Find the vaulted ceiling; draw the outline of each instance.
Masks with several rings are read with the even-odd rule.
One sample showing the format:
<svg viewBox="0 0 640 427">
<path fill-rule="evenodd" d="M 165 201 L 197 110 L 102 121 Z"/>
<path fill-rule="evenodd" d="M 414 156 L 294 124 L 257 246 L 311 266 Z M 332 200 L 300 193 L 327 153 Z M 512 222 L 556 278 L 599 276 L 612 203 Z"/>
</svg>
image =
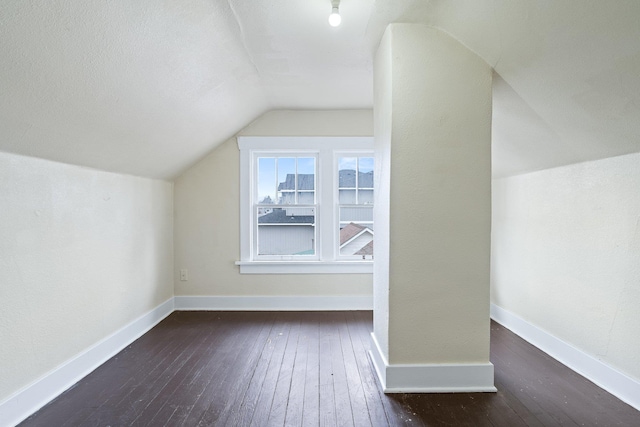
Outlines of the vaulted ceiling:
<svg viewBox="0 0 640 427">
<path fill-rule="evenodd" d="M 335 29 L 326 24 L 331 0 L 53 0 L 43 1 L 3 0 L 0 4 L 0 150 L 140 176 L 170 179 L 269 109 L 332 109 L 373 108 L 372 59 L 384 29 L 390 22 L 417 22 L 441 28 L 482 57 L 495 69 L 493 137 L 494 176 L 502 176 L 640 151 L 640 3 L 636 0 L 597 1 L 585 0 L 526 1 L 520 0 L 341 0 L 342 25 Z"/>
</svg>

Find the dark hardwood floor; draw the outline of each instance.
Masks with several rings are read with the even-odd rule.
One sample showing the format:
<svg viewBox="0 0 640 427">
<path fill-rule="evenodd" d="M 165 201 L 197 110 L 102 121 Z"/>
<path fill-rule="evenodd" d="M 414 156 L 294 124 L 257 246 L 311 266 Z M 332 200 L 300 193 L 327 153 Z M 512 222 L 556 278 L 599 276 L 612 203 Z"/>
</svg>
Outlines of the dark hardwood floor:
<svg viewBox="0 0 640 427">
<path fill-rule="evenodd" d="M 640 413 L 533 347 L 498 324 L 491 323 L 491 359 L 495 366 L 496 393 L 440 394 L 383 394 L 367 354 L 372 323 L 372 312 L 175 312 L 142 337 L 21 424 L 25 426 L 286 426 L 510 426 L 640 426 Z"/>
</svg>

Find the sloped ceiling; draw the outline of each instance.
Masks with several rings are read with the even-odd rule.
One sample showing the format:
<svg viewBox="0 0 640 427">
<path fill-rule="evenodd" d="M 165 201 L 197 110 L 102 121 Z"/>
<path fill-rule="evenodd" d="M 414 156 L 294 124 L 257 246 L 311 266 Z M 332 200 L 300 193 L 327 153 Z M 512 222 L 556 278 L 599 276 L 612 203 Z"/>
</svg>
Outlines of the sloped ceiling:
<svg viewBox="0 0 640 427">
<path fill-rule="evenodd" d="M 330 0 L 109 0 L 51 0 L 39 2 L 5 0 L 0 3 L 0 150 L 141 176 L 170 179 L 267 110 L 280 108 L 301 109 L 372 108 L 372 58 L 385 27 L 392 22 L 417 22 L 442 28 L 486 60 L 495 70 L 493 140 L 494 176 L 502 176 L 640 151 L 640 3 L 636 0 L 596 1 L 454 0 L 341 0 L 342 25 L 334 29 L 327 24 Z"/>
</svg>

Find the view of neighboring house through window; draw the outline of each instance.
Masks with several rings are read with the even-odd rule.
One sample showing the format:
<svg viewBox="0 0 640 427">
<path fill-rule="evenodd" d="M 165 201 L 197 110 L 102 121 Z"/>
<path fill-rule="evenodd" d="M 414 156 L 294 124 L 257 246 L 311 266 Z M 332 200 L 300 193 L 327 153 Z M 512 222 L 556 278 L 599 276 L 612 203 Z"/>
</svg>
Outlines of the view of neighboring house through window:
<svg viewBox="0 0 640 427">
<path fill-rule="evenodd" d="M 242 136 L 237 138 L 240 151 L 240 259 L 237 263 L 241 273 L 261 274 L 372 273 L 373 247 L 374 157 L 372 137 L 294 137 Z"/>
<path fill-rule="evenodd" d="M 257 224 L 257 256 L 314 256 L 316 252 L 316 158 L 308 156 L 302 157 L 286 156 L 288 157 L 257 157 L 257 187 L 255 208 Z"/>
<path fill-rule="evenodd" d="M 349 156 L 338 158 L 338 178 L 339 256 L 344 257 L 353 257 L 370 260 L 373 256 L 373 202 L 374 180 L 373 174 L 374 166 L 374 157 L 363 157 Z"/>
</svg>

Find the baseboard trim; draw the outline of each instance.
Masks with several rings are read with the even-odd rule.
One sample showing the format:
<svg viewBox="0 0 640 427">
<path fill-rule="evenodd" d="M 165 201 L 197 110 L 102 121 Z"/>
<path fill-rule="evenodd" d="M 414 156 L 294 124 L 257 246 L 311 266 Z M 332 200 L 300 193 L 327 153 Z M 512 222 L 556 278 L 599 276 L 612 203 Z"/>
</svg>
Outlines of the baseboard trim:
<svg viewBox="0 0 640 427">
<path fill-rule="evenodd" d="M 367 296 L 175 296 L 175 310 L 242 311 L 338 311 L 373 310 L 373 296 Z"/>
<path fill-rule="evenodd" d="M 497 390 L 494 385 L 494 366 L 490 363 L 466 364 L 389 364 L 381 350 L 375 335 L 372 332 L 370 355 L 380 382 L 385 393 L 441 393 L 496 392 Z"/>
<path fill-rule="evenodd" d="M 633 379 L 609 366 L 601 361 L 563 341 L 521 318 L 515 314 L 496 305 L 491 303 L 491 318 L 571 369 L 636 409 L 640 411 L 640 382 Z"/>
<path fill-rule="evenodd" d="M 379 381 L 384 391 L 386 392 L 386 367 L 389 365 L 376 337 L 374 332 L 370 333 L 371 340 L 371 344 L 369 352 L 370 357 Z"/>
<path fill-rule="evenodd" d="M 174 300 L 171 298 L 163 303 L 87 349 L 47 374 L 40 379 L 13 394 L 0 403 L 0 420 L 7 425 L 15 425 L 27 418 L 130 344 L 149 330 L 174 311 Z"/>
</svg>

